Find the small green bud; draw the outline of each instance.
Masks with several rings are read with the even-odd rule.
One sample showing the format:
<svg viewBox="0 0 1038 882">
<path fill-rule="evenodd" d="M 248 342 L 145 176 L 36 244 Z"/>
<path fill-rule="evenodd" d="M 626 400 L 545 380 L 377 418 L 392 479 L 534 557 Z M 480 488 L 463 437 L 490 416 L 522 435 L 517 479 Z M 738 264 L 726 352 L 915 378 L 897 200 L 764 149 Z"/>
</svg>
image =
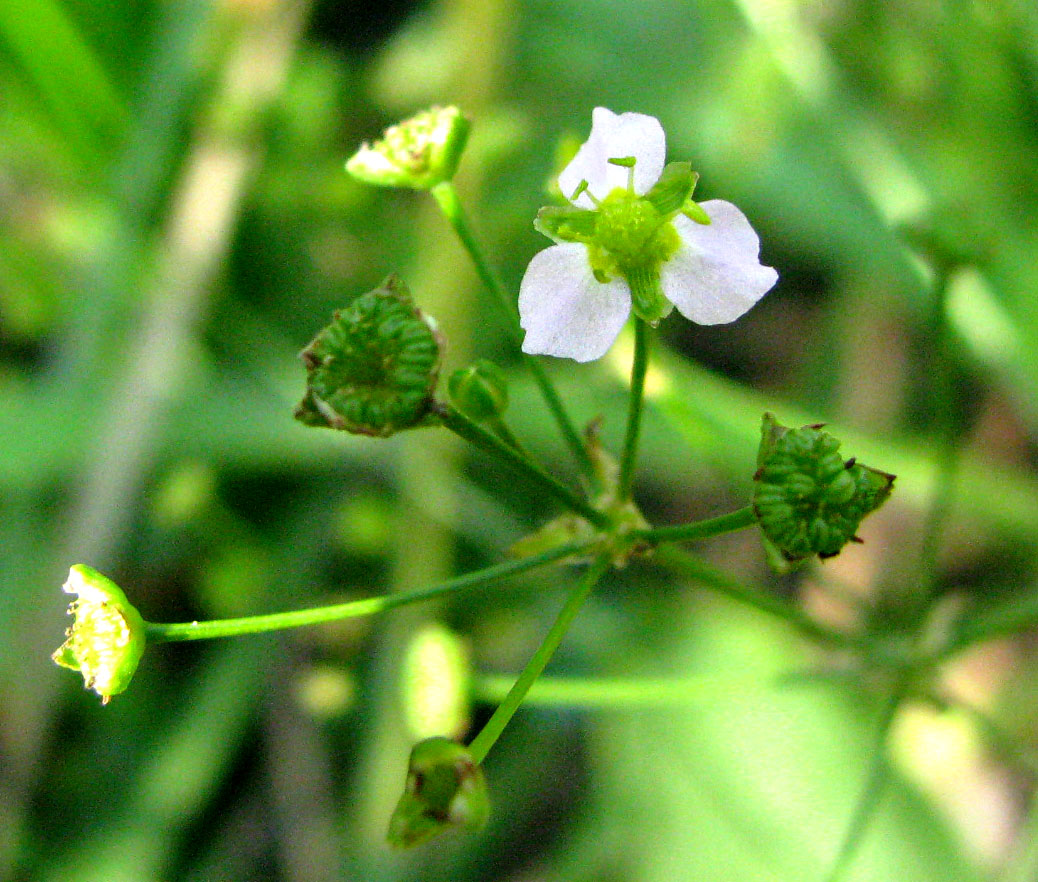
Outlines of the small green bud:
<svg viewBox="0 0 1038 882">
<path fill-rule="evenodd" d="M 307 370 L 307 391 L 294 416 L 306 425 L 331 428 L 385 438 L 400 430 L 433 424 L 432 402 L 440 364 L 441 341 L 434 322 L 416 307 L 405 284 L 395 276 L 388 277 L 380 288 L 358 296 L 349 306 L 335 313 L 331 324 L 322 330 L 301 354 Z"/>
<path fill-rule="evenodd" d="M 381 186 L 428 189 L 453 178 L 468 136 L 469 124 L 456 106 L 442 108 L 434 107 L 386 130 L 382 139 L 372 145 L 364 144 L 346 163 L 346 171 L 362 182 Z"/>
<path fill-rule="evenodd" d="M 484 825 L 489 814 L 489 800 L 483 772 L 466 747 L 441 735 L 420 742 L 412 749 L 404 791 L 391 818 L 387 838 L 394 848 L 409 848 L 420 844 L 452 828 L 475 832 Z"/>
<path fill-rule="evenodd" d="M 494 363 L 481 358 L 467 367 L 455 371 L 448 380 L 448 387 L 452 401 L 459 411 L 476 422 L 483 422 L 501 417 L 507 408 L 508 404 L 507 382 L 503 371 Z"/>
<path fill-rule="evenodd" d="M 117 585 L 99 572 L 85 565 L 73 565 L 63 588 L 64 592 L 78 596 L 69 607 L 69 613 L 74 616 L 74 622 L 66 632 L 66 642 L 51 656 L 57 664 L 81 672 L 86 687 L 101 696 L 103 704 L 107 704 L 112 696 L 125 690 L 128 686 L 146 646 L 144 621 Z"/>
<path fill-rule="evenodd" d="M 840 442 L 817 425 L 793 429 L 779 425 L 772 414 L 764 414 L 753 500 L 753 508 L 766 541 L 787 561 L 795 562 L 817 554 L 822 558 L 834 556 L 850 541 L 860 541 L 855 534 L 862 519 L 885 502 L 891 491 L 895 476 L 858 464 L 855 459 L 844 460 L 838 453 Z"/>
</svg>

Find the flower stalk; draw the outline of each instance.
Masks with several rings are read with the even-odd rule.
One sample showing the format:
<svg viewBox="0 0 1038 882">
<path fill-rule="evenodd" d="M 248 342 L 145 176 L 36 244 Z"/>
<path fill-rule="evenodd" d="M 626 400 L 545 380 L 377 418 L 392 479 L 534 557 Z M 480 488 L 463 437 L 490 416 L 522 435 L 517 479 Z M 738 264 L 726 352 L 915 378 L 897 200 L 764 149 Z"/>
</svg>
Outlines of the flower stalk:
<svg viewBox="0 0 1038 882">
<path fill-rule="evenodd" d="M 631 376 L 627 422 L 624 444 L 621 458 L 618 491 L 618 499 L 627 500 L 631 496 L 637 452 L 640 435 L 641 419 L 644 403 L 644 387 L 650 347 L 648 323 L 639 318 L 635 318 L 635 346 Z"/>
<path fill-rule="evenodd" d="M 752 506 L 747 506 L 735 511 L 713 518 L 683 524 L 659 527 L 634 532 L 632 537 L 652 545 L 667 542 L 678 542 L 704 539 L 737 531 L 755 525 L 756 519 Z"/>
<path fill-rule="evenodd" d="M 523 474 L 533 483 L 574 512 L 581 515 L 594 525 L 608 531 L 613 525 L 609 516 L 593 506 L 530 460 L 518 449 L 475 423 L 451 405 L 438 404 L 437 412 L 444 426 L 475 446 L 499 458 Z"/>
<path fill-rule="evenodd" d="M 612 565 L 610 558 L 602 557 L 595 561 L 574 588 L 545 638 L 503 700 L 486 724 L 469 745 L 469 753 L 477 764 L 483 761 L 522 703 L 525 697 L 548 663 L 592 590 Z"/>
<path fill-rule="evenodd" d="M 514 302 L 484 256 L 482 249 L 475 237 L 453 182 L 444 181 L 431 189 L 431 193 L 445 218 L 469 256 L 483 285 L 492 295 L 492 301 L 512 342 L 517 346 L 523 341 Z M 523 361 L 530 371 L 546 404 L 556 423 L 565 442 L 582 473 L 595 486 L 596 478 L 593 464 L 577 430 L 552 382 L 541 364 L 535 359 L 524 354 Z"/>
<path fill-rule="evenodd" d="M 590 543 L 574 542 L 529 557 L 504 562 L 423 588 L 337 604 L 292 611 L 230 619 L 177 623 L 144 623 L 147 637 L 150 643 L 211 639 L 275 631 L 379 614 L 400 607 L 453 594 L 466 589 L 493 584 L 585 551 Z"/>
</svg>

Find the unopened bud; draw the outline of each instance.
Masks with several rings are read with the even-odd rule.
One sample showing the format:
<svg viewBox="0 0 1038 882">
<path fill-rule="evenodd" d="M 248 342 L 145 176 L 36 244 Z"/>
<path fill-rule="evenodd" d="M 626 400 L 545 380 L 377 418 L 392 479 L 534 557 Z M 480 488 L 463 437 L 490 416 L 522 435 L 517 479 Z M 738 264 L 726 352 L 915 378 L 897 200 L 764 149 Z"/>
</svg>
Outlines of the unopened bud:
<svg viewBox="0 0 1038 882">
<path fill-rule="evenodd" d="M 412 848 L 452 828 L 475 832 L 484 825 L 489 814 L 489 800 L 483 771 L 464 746 L 447 738 L 439 736 L 420 741 L 411 751 L 405 789 L 389 823 L 388 842 L 395 848 Z"/>
<path fill-rule="evenodd" d="M 508 402 L 507 382 L 503 371 L 494 363 L 483 358 L 466 367 L 455 371 L 449 379 L 448 386 L 451 398 L 457 409 L 475 422 L 483 422 L 501 417 L 507 408 Z"/>
</svg>

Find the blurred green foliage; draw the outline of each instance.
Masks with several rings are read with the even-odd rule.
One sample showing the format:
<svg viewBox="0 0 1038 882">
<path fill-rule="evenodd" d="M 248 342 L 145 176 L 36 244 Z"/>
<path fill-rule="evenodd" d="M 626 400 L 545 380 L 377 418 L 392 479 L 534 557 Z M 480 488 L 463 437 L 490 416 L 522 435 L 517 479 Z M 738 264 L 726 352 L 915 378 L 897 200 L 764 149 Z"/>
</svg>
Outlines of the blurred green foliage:
<svg viewBox="0 0 1038 882">
<path fill-rule="evenodd" d="M 752 220 L 781 283 L 740 323 L 709 329 L 668 318 L 652 375 L 637 496 L 654 524 L 718 514 L 747 503 L 762 410 L 791 425 L 828 420 L 846 449 L 899 476 L 894 501 L 862 529 L 866 544 L 790 577 L 770 577 L 754 535 L 727 537 L 699 550 L 743 579 L 824 617 L 863 623 L 877 642 L 960 629 L 963 645 L 1038 622 L 1035 540 L 1038 529 L 1038 11 L 1024 0 L 446 0 L 365 4 L 347 0 L 8 0 L 0 4 L 0 598 L 0 878 L 16 880 L 310 880 L 353 879 L 823 880 L 862 796 L 886 683 L 685 578 L 641 562 L 605 580 L 548 671 L 575 677 L 704 677 L 684 701 L 657 707 L 586 707 L 531 700 L 486 763 L 494 811 L 486 831 L 395 855 L 383 843 L 410 749 L 399 680 L 411 633 L 436 620 L 468 641 L 477 700 L 481 675 L 518 672 L 546 629 L 570 576 L 561 569 L 374 621 L 148 652 L 130 691 L 105 708 L 48 660 L 65 626 L 60 585 L 69 564 L 82 561 L 114 577 L 149 621 L 179 621 L 274 610 L 414 587 L 500 560 L 503 549 L 544 520 L 543 503 L 482 456 L 465 454 L 430 429 L 382 442 L 305 429 L 291 419 L 304 382 L 297 353 L 338 307 L 398 271 L 450 340 L 444 374 L 483 356 L 510 374 L 512 428 L 563 477 L 572 471 L 526 376 L 518 371 L 461 251 L 421 194 L 367 189 L 343 174 L 345 157 L 395 120 L 432 103 L 460 103 L 474 124 L 457 183 L 510 291 L 543 240 L 532 230 L 562 137 L 586 134 L 594 105 L 659 116 L 672 158 L 689 159 L 702 176 L 696 197 L 734 200 Z M 948 662 L 925 699 L 909 695 L 890 732 L 890 771 L 845 879 L 1034 879 L 1036 820 L 1023 818 L 1038 767 L 1037 666 L 1032 642 L 1022 636 Z M 598 416 L 614 450 L 623 432 L 626 348 L 599 364 L 548 364 L 581 423 Z M 953 727 L 959 748 L 934 749 Z M 927 523 L 941 539 L 928 560 Z"/>
</svg>

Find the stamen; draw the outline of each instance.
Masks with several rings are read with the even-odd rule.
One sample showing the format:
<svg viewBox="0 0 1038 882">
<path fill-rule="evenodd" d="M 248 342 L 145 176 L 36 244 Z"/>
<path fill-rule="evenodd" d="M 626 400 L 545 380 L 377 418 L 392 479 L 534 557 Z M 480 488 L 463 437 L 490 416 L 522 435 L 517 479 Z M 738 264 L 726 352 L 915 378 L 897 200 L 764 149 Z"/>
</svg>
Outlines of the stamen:
<svg viewBox="0 0 1038 882">
<path fill-rule="evenodd" d="M 628 156 L 628 157 L 609 158 L 607 162 L 614 165 L 628 168 L 628 191 L 634 194 L 634 169 L 636 162 L 636 157 Z"/>
<path fill-rule="evenodd" d="M 600 207 L 601 205 L 600 201 L 590 192 L 588 183 L 586 180 L 582 180 L 570 198 L 570 202 L 575 203 L 579 196 L 586 193 L 586 194 L 596 207 Z"/>
</svg>

